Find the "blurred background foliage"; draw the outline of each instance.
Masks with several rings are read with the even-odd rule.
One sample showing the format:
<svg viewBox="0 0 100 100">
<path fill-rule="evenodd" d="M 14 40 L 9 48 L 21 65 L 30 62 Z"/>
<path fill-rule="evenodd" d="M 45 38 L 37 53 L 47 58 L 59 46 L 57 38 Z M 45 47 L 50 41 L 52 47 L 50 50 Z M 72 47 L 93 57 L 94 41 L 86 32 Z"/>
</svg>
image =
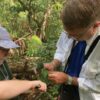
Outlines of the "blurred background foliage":
<svg viewBox="0 0 100 100">
<path fill-rule="evenodd" d="M 26 64 L 27 60 L 30 65 L 28 66 L 35 67 L 39 72 L 38 78 L 37 76 L 36 79 L 40 79 L 44 81 L 48 84 L 49 84 L 49 82 L 47 78 L 47 73 L 43 68 L 43 63 L 48 62 L 50 62 L 53 58 L 54 53 L 56 48 L 56 43 L 60 34 L 63 29 L 62 22 L 61 24 L 60 17 L 60 13 L 62 8 L 65 1 L 66 0 L 0 0 L 0 22 L 1 26 L 4 26 L 9 32 L 14 41 L 15 41 L 22 47 L 14 51 L 12 51 L 13 56 L 11 56 L 10 61 L 12 66 L 21 66 L 23 67 Z M 51 84 L 51 88 L 48 89 L 47 96 L 50 98 L 48 99 L 43 98 L 45 99 L 43 100 L 54 100 L 55 95 L 58 93 L 57 90 L 57 86 L 52 86 Z M 13 65 L 12 63 L 15 63 L 18 65 Z M 19 65 L 19 64 L 21 60 L 21 65 Z M 25 61 L 22 61 L 22 59 L 24 60 L 25 58 Z M 16 62 L 18 61 L 18 64 Z"/>
</svg>

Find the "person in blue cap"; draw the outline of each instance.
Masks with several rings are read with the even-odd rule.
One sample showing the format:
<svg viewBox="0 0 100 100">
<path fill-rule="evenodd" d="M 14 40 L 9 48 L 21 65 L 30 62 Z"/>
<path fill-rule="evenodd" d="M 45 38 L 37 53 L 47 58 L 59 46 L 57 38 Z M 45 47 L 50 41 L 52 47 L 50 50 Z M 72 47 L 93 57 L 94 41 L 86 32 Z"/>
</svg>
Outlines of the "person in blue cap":
<svg viewBox="0 0 100 100">
<path fill-rule="evenodd" d="M 35 91 L 35 89 L 37 86 L 39 90 L 45 92 L 47 87 L 45 83 L 39 80 L 30 81 L 26 80 L 13 80 L 13 76 L 10 69 L 9 68 L 5 58 L 7 57 L 8 53 L 11 48 L 15 48 L 20 47 L 17 44 L 12 41 L 9 35 L 9 34 L 6 29 L 0 26 L 0 100 L 11 99 L 12 97 L 13 99 L 11 100 L 20 100 L 20 95 L 18 98 L 13 98 L 14 97 L 15 97 L 21 94 L 22 93 L 27 92 L 25 91 L 31 90 Z"/>
<path fill-rule="evenodd" d="M 49 73 L 48 78 L 52 81 L 57 84 L 61 84 L 60 91 L 60 95 L 59 100 L 100 100 L 100 40 L 100 0 L 66 0 L 66 3 L 63 5 L 65 6 L 61 14 L 61 18 L 64 28 L 65 31 L 63 32 L 62 33 L 58 41 L 57 45 L 57 49 L 55 54 L 54 59 L 51 63 L 48 63 L 44 64 L 44 66 L 48 71 L 49 69 L 48 75 Z M 60 64 L 64 63 L 65 67 L 63 72 L 55 70 L 57 66 L 62 65 Z"/>
</svg>

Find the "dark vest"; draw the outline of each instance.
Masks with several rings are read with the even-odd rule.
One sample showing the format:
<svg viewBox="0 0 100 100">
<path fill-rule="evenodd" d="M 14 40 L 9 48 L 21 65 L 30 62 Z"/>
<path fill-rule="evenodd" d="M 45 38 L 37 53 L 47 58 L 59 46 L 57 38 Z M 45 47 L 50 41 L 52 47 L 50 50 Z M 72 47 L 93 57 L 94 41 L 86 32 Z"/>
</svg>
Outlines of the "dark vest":
<svg viewBox="0 0 100 100">
<path fill-rule="evenodd" d="M 5 60 L 1 66 L 0 64 L 0 80 L 12 80 L 13 78 L 13 76 L 11 70 L 10 70 L 6 61 Z M 12 99 L 9 100 L 20 100 L 19 97 L 19 96 Z M 8 90 L 8 92 L 9 92 L 9 91 Z"/>
</svg>

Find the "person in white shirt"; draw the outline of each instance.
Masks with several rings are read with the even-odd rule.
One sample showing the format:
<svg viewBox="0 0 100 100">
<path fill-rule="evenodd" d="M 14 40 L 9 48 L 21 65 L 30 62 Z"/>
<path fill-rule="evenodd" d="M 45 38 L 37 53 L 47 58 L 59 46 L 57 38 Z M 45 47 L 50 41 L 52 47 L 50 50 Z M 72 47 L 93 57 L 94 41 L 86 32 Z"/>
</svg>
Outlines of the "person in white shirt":
<svg viewBox="0 0 100 100">
<path fill-rule="evenodd" d="M 31 81 L 27 80 L 13 80 L 13 76 L 9 68 L 5 59 L 8 54 L 8 53 L 10 49 L 11 48 L 15 48 L 20 47 L 12 41 L 10 37 L 8 32 L 7 31 L 4 27 L 0 26 L 0 100 L 5 100 L 13 98 L 11 99 L 14 100 L 20 100 L 20 95 L 19 97 L 15 97 L 29 90 L 31 91 L 35 91 L 37 88 L 40 92 L 41 91 L 45 92 L 47 88 L 46 84 L 43 82 L 39 80 L 35 80 Z"/>
<path fill-rule="evenodd" d="M 57 84 L 62 84 L 61 87 L 60 95 L 59 100 L 100 100 L 100 55 L 99 50 L 100 52 L 100 40 L 99 42 L 100 36 L 100 0 L 95 0 L 95 2 L 92 0 L 67 0 L 64 8 L 61 14 L 61 20 L 62 20 L 65 31 L 61 33 L 61 35 L 57 43 L 57 49 L 55 53 L 53 61 L 50 63 L 48 63 L 44 64 L 44 66 L 49 72 L 48 78 L 52 81 Z M 55 70 L 57 66 L 61 65 L 61 64 L 65 65 L 65 67 L 64 72 L 60 72 Z M 83 57 L 79 56 L 79 53 L 85 53 L 81 56 Z M 84 45 L 81 43 L 84 42 Z M 84 51 L 83 49 L 84 46 Z"/>
</svg>

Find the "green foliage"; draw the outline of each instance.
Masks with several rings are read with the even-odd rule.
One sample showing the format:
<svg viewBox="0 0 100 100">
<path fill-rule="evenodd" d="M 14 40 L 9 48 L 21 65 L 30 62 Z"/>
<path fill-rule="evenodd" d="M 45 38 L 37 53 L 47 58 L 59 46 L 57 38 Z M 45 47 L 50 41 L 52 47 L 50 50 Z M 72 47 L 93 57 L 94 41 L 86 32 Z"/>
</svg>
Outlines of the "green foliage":
<svg viewBox="0 0 100 100">
<path fill-rule="evenodd" d="M 51 32 L 54 35 L 60 32 L 62 28 L 62 27 L 61 23 L 59 19 L 60 13 L 62 6 L 62 5 L 64 1 L 62 0 L 56 0 L 56 2 L 54 2 L 51 0 L 25 0 L 27 1 L 23 0 L 19 0 L 23 3 L 18 2 L 20 1 L 18 0 L 10 0 L 10 3 L 9 0 L 1 0 L 0 7 L 0 13 L 1 11 L 0 18 L 0 23 L 8 29 L 9 29 L 10 33 L 14 33 L 12 32 L 19 34 L 16 36 L 20 36 L 20 37 L 30 32 L 29 29 L 29 27 L 34 31 L 32 32 L 37 34 L 37 31 L 40 30 L 40 32 L 39 34 L 43 33 L 41 31 L 41 29 L 43 20 L 44 16 L 44 15 L 46 12 L 48 8 L 48 6 L 49 4 L 52 9 L 50 16 L 48 16 L 47 24 L 46 27 L 45 31 L 46 33 L 46 37 L 50 36 Z"/>
<path fill-rule="evenodd" d="M 48 71 L 46 69 L 42 68 L 41 71 L 40 78 L 39 79 L 49 84 L 48 75 Z"/>
<path fill-rule="evenodd" d="M 0 24 L 6 27 L 9 31 L 12 36 L 12 37 L 16 37 L 19 38 L 24 36 L 25 35 L 32 33 L 31 36 L 32 37 L 27 37 L 25 38 L 26 48 L 27 46 L 25 53 L 27 57 L 38 57 L 38 60 L 35 62 L 38 66 L 39 75 L 39 79 L 40 79 L 47 83 L 47 84 L 51 84 L 47 77 L 48 77 L 48 73 L 43 67 L 43 63 L 48 62 L 50 62 L 53 58 L 54 53 L 56 48 L 56 43 L 58 39 L 60 33 L 62 29 L 62 24 L 60 20 L 60 13 L 63 6 L 63 2 L 66 0 L 0 0 Z M 57 94 L 58 93 L 57 90 L 58 86 L 52 85 L 48 90 L 48 92 L 42 96 L 48 97 L 47 96 L 51 99 L 49 100 L 54 100 L 54 98 Z M 43 43 L 42 43 L 41 39 L 42 35 L 47 40 Z M 47 15 L 46 17 L 48 17 L 45 20 L 44 16 Z M 49 12 L 49 13 L 46 12 L 50 11 Z M 46 98 L 45 100 L 47 100 Z M 45 23 L 47 24 L 44 24 Z"/>
<path fill-rule="evenodd" d="M 32 37 L 32 41 L 34 45 L 35 46 L 37 46 L 40 45 L 38 46 L 42 45 L 42 40 L 41 42 L 40 38 L 35 35 L 33 36 Z"/>
<path fill-rule="evenodd" d="M 35 52 L 36 54 L 37 52 L 37 50 L 42 48 L 42 41 L 39 39 L 41 38 L 39 38 L 35 35 L 34 34 L 31 38 L 27 39 L 26 43 L 27 42 L 28 49 L 27 47 L 26 55 L 29 56 L 33 56 Z"/>
<path fill-rule="evenodd" d="M 19 15 L 20 19 L 25 20 L 27 19 L 27 12 L 21 12 L 17 15 Z"/>
<path fill-rule="evenodd" d="M 57 97 L 58 93 L 59 85 L 55 85 L 49 80 L 48 79 L 48 71 L 47 70 L 43 68 L 43 63 L 39 62 L 38 65 L 37 70 L 38 68 L 39 74 L 38 80 L 39 79 L 46 83 L 48 87 L 48 89 L 46 93 L 42 94 L 40 98 L 42 99 L 40 100 L 44 99 L 47 100 L 51 99 L 49 100 L 56 100 L 53 98 Z"/>
</svg>

